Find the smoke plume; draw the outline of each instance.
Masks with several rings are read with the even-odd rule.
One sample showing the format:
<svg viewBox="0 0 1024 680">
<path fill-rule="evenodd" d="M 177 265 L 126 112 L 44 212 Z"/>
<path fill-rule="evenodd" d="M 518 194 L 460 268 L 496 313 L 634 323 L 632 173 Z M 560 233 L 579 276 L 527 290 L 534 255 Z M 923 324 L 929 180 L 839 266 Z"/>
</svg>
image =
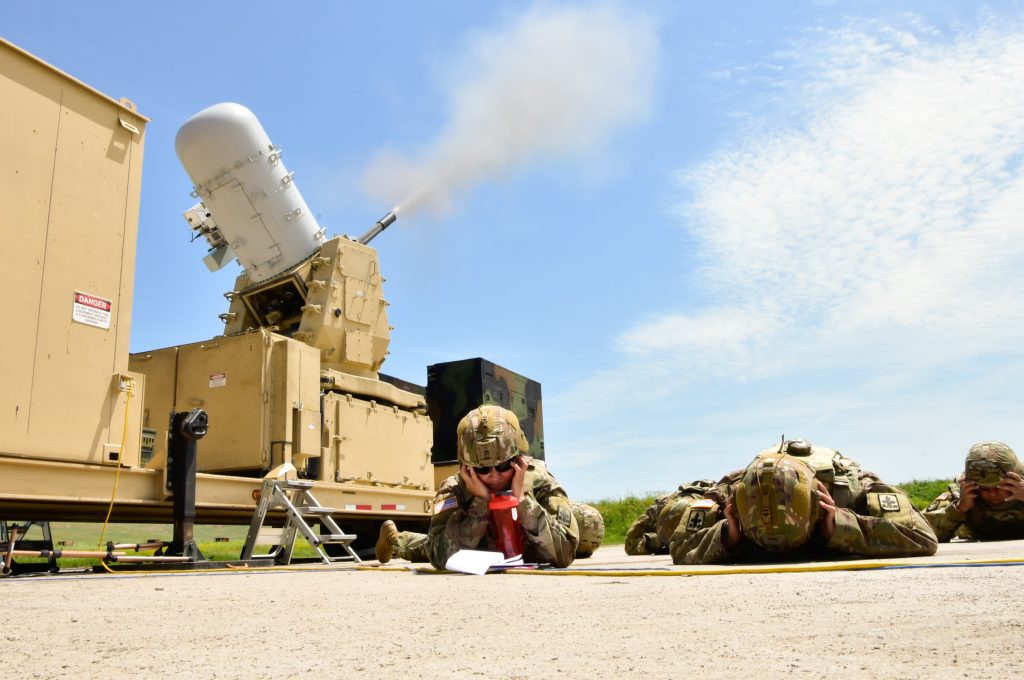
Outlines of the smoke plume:
<svg viewBox="0 0 1024 680">
<path fill-rule="evenodd" d="M 543 159 L 566 159 L 602 148 L 618 128 L 643 119 L 649 112 L 657 51 L 655 24 L 645 15 L 620 7 L 606 6 L 582 8 L 533 7 L 498 30 L 476 34 L 468 40 L 455 62 L 464 66 L 448 86 L 450 120 L 435 140 L 410 157 L 392 152 L 379 152 L 364 175 L 363 186 L 370 195 L 407 214 L 425 209 L 439 215 L 450 208 L 456 195 L 481 181 L 498 179 Z"/>
</svg>

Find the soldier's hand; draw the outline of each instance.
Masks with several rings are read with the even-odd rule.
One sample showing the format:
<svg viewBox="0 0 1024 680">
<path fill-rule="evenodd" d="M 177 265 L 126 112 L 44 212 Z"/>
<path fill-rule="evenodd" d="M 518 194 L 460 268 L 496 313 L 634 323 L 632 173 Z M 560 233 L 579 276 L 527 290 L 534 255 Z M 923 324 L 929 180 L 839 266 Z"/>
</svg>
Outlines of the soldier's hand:
<svg viewBox="0 0 1024 680">
<path fill-rule="evenodd" d="M 465 484 L 468 491 L 473 495 L 489 501 L 490 497 L 490 491 L 483 481 L 479 479 L 474 470 L 469 466 L 462 464 L 460 470 L 460 474 Z"/>
<path fill-rule="evenodd" d="M 512 465 L 515 470 L 511 483 L 511 489 L 513 494 L 518 501 L 522 501 L 524 494 L 524 488 L 525 476 L 529 463 L 525 456 L 520 456 L 512 461 Z"/>
<path fill-rule="evenodd" d="M 1015 472 L 1009 472 L 1000 480 L 999 488 L 1011 493 L 1007 500 L 1016 500 L 1020 501 L 1024 500 L 1024 480 L 1021 475 Z"/>
<path fill-rule="evenodd" d="M 726 520 L 726 526 L 722 538 L 724 547 L 728 550 L 733 550 L 737 548 L 743 540 L 742 529 L 736 514 L 731 493 L 725 505 L 724 513 Z"/>
<path fill-rule="evenodd" d="M 977 497 L 978 487 L 976 483 L 965 479 L 960 485 L 960 498 L 956 505 L 957 509 L 962 513 L 965 513 L 973 508 Z"/>
<path fill-rule="evenodd" d="M 835 532 L 836 524 L 835 519 L 837 511 L 835 500 L 832 498 L 827 488 L 820 480 L 816 480 L 819 506 L 821 508 L 822 514 L 818 521 L 818 528 L 823 538 L 830 540 Z"/>
</svg>

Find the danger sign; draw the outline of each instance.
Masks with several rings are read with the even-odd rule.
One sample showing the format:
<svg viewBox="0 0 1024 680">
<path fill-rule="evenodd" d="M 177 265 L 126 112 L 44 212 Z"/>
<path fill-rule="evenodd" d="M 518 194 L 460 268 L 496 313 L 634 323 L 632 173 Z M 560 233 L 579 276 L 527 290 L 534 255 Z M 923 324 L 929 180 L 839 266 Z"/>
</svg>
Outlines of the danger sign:
<svg viewBox="0 0 1024 680">
<path fill-rule="evenodd" d="M 99 328 L 110 329 L 112 306 L 112 301 L 86 293 L 75 291 L 74 296 L 72 317 L 74 321 Z"/>
</svg>

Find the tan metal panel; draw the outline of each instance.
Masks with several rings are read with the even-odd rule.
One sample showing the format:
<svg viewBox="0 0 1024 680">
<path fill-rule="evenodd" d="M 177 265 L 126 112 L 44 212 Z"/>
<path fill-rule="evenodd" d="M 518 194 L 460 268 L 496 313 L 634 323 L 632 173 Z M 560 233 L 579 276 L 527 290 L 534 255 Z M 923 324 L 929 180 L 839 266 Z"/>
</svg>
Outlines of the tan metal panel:
<svg viewBox="0 0 1024 680">
<path fill-rule="evenodd" d="M 306 458 L 319 455 L 320 421 L 319 393 L 320 389 L 320 350 L 305 344 L 273 334 L 272 356 L 268 378 L 268 389 L 271 395 L 269 409 L 271 420 L 270 440 L 271 444 L 271 468 L 285 462 L 291 462 L 301 471 L 306 470 Z M 313 432 L 307 427 L 311 424 L 315 426 Z"/>
<path fill-rule="evenodd" d="M 274 468 L 284 463 L 292 463 L 292 452 L 294 423 L 293 412 L 297 389 L 297 375 L 298 353 L 286 343 L 273 343 L 265 386 L 269 396 L 268 408 L 269 426 L 270 459 L 269 468 Z"/>
<path fill-rule="evenodd" d="M 359 249 L 346 245 L 340 252 L 340 265 L 346 277 L 344 312 L 347 319 L 360 324 L 370 325 L 374 323 L 380 313 L 380 287 L 382 278 L 379 273 L 375 252 L 368 248 Z"/>
<path fill-rule="evenodd" d="M 0 101 L 5 103 L 0 112 L 0 146 L 3 158 L 19 160 L 0 163 L 0 201 L 5 213 L 3 232 L 5 247 L 19 255 L 0 269 L 0 278 L 6 291 L 18 290 L 19 294 L 4 296 L 5 317 L 18 322 L 0 337 L 0 372 L 4 377 L 5 388 L 0 392 L 0 448 L 6 452 L 22 452 L 26 445 L 33 365 L 26 351 L 34 342 L 33 333 L 38 323 L 40 287 L 45 253 L 47 220 L 60 107 L 61 84 L 57 78 L 40 78 L 37 65 L 14 51 L 0 47 Z"/>
<path fill-rule="evenodd" d="M 129 369 L 146 376 L 146 388 L 142 427 L 153 432 L 154 443 L 152 452 L 148 460 L 140 460 L 140 466 L 152 469 L 162 469 L 166 466 L 167 434 L 171 414 L 174 409 L 177 363 L 177 347 L 129 355 Z"/>
<path fill-rule="evenodd" d="M 15 291 L 10 315 L 20 321 L 0 338 L 0 374 L 5 375 L 5 388 L 0 393 L 0 452 L 40 457 L 110 463 L 111 438 L 121 439 L 110 424 L 123 419 L 116 376 L 126 372 L 142 152 L 145 119 L 0 40 L 0 99 L 4 102 L 0 132 L 0 147 L 6 160 L 0 178 L 0 203 L 11 218 L 3 221 L 4 242 L 19 251 L 0 272 L 2 290 Z M 97 326 L 73 320 L 76 290 L 110 302 L 109 320 Z"/>
<path fill-rule="evenodd" d="M 329 462 L 324 464 L 334 472 L 334 481 L 343 482 L 353 481 L 376 484 L 430 489 L 434 486 L 433 467 L 430 462 L 432 427 L 428 417 L 390 406 L 386 406 L 345 395 L 330 393 L 324 396 L 325 427 L 329 428 Z"/>
<path fill-rule="evenodd" d="M 369 364 L 372 360 L 372 346 L 369 334 L 363 331 L 357 330 L 350 330 L 345 332 L 345 360 L 357 364 Z"/>
<path fill-rule="evenodd" d="M 293 411 L 295 415 L 294 454 L 306 458 L 319 457 L 321 436 L 320 390 L 321 380 L 321 358 L 319 349 L 293 340 L 286 340 L 287 345 L 294 347 L 299 356 L 298 370 L 298 399 L 293 405 Z M 300 459 L 296 465 L 301 469 L 305 469 L 305 463 Z"/>
<path fill-rule="evenodd" d="M 295 411 L 295 431 L 293 456 L 299 456 L 307 458 L 320 456 L 321 428 L 321 415 L 319 409 L 315 410 L 302 409 Z M 304 466 L 296 465 L 301 470 Z"/>
<path fill-rule="evenodd" d="M 260 332 L 178 347 L 178 373 L 175 402 L 178 412 L 199 407 L 207 411 L 209 418 L 209 431 L 199 444 L 197 465 L 200 471 L 265 470 L 269 462 L 269 420 L 267 411 L 270 395 L 264 391 L 269 359 L 270 333 Z"/>
</svg>

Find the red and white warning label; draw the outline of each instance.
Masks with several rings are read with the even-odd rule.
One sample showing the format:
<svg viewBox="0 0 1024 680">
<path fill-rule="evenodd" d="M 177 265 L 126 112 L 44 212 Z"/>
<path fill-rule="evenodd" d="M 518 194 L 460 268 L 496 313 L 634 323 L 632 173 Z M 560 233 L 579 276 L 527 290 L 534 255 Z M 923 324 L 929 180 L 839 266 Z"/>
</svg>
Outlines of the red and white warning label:
<svg viewBox="0 0 1024 680">
<path fill-rule="evenodd" d="M 96 327 L 106 329 L 110 328 L 113 301 L 86 293 L 75 291 L 74 296 L 72 317 L 74 321 Z"/>
<path fill-rule="evenodd" d="M 221 372 L 219 373 L 210 374 L 209 379 L 209 388 L 225 387 L 227 380 L 227 376 L 226 372 Z"/>
</svg>

